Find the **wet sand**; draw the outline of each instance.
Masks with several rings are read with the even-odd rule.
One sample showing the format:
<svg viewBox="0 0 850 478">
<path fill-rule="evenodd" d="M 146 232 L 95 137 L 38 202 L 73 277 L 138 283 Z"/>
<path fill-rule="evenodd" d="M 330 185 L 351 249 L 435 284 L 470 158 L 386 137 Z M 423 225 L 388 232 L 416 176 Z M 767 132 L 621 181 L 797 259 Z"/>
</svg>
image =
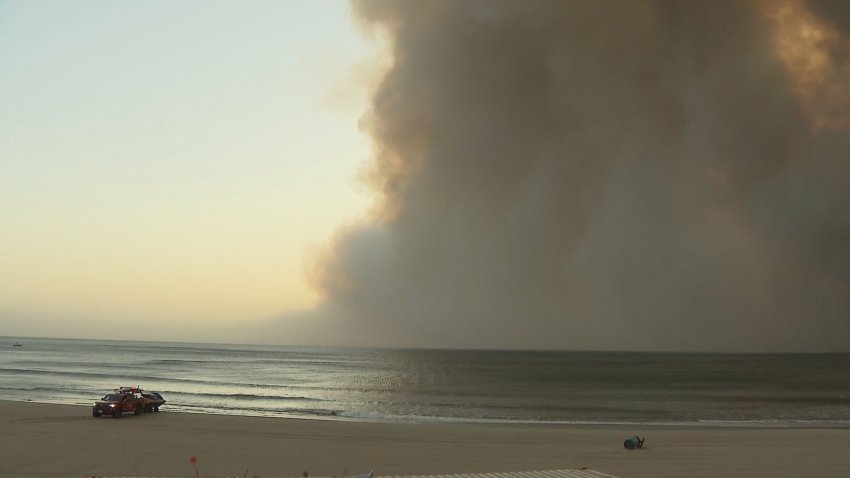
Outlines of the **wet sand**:
<svg viewBox="0 0 850 478">
<path fill-rule="evenodd" d="M 197 457 L 200 476 L 269 476 L 301 476 L 306 470 L 312 476 L 349 476 L 374 470 L 376 475 L 494 472 L 588 467 L 620 477 L 719 477 L 743 476 L 800 477 L 850 477 L 850 429 L 795 428 L 791 429 L 744 428 L 523 425 L 457 425 L 365 423 L 208 415 L 162 412 L 120 418 L 92 418 L 89 407 L 0 401 L 0 477 L 70 477 L 130 475 L 145 476 L 193 476 L 190 456 Z M 644 450 L 625 451 L 622 441 L 633 433 L 647 436 Z"/>
</svg>

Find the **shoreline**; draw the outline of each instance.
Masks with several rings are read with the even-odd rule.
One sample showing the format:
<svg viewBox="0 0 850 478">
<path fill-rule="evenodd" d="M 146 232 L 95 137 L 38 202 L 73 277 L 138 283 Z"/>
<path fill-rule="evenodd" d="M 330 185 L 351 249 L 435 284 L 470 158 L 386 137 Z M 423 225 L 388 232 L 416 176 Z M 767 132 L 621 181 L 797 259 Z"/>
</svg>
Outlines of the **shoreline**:
<svg viewBox="0 0 850 478">
<path fill-rule="evenodd" d="M 118 419 L 92 417 L 88 406 L 0 401 L 0 476 L 82 477 L 88 475 L 192 476 L 189 458 L 196 455 L 201 476 L 243 476 L 248 468 L 248 476 L 301 476 L 305 470 L 312 476 L 349 476 L 374 470 L 376 475 L 396 475 L 503 472 L 587 467 L 619 477 L 728 476 L 846 476 L 850 461 L 846 451 L 850 445 L 850 428 L 802 428 L 575 425 L 537 424 L 397 423 L 240 416 L 163 411 Z M 633 451 L 623 449 L 623 439 L 635 434 L 646 436 L 646 448 Z"/>
<path fill-rule="evenodd" d="M 223 413 L 175 409 L 167 403 L 165 408 L 171 413 L 210 416 L 228 416 L 292 420 L 390 424 L 465 426 L 523 426 L 562 427 L 667 428 L 687 428 L 702 429 L 706 428 L 739 429 L 850 429 L 850 421 L 804 420 L 800 419 L 782 420 L 719 420 L 658 422 L 616 421 L 535 421 L 487 419 L 433 418 L 428 417 L 403 419 L 385 418 L 353 417 L 342 415 L 326 415 L 304 416 L 265 414 Z M 1 402 L 72 406 L 88 408 L 89 404 L 75 403 L 70 404 L 51 401 L 16 400 L 0 398 Z"/>
</svg>

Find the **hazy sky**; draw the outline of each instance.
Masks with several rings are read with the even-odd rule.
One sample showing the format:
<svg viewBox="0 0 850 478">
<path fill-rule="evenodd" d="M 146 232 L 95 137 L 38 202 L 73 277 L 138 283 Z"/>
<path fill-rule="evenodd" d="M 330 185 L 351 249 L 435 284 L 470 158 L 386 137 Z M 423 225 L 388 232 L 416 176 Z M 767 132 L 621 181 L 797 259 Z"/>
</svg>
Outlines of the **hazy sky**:
<svg viewBox="0 0 850 478">
<path fill-rule="evenodd" d="M 435 347 L 744 351 L 850 351 L 850 4 L 843 0 L 637 1 L 364 0 L 353 2 L 4 2 L 0 12 L 0 335 L 46 335 L 174 340 Z"/>
<path fill-rule="evenodd" d="M 140 318 L 155 326 L 196 325 L 267 317 L 313 304 L 317 298 L 304 279 L 304 253 L 327 241 L 337 226 L 361 217 L 369 196 L 355 178 L 369 155 L 368 141 L 356 124 L 366 105 L 365 79 L 373 53 L 351 19 L 348 4 L 341 1 L 179 1 L 112 2 L 113 1 L 0 1 L 0 278 L 0 334 L 129 335 L 113 318 Z"/>
</svg>

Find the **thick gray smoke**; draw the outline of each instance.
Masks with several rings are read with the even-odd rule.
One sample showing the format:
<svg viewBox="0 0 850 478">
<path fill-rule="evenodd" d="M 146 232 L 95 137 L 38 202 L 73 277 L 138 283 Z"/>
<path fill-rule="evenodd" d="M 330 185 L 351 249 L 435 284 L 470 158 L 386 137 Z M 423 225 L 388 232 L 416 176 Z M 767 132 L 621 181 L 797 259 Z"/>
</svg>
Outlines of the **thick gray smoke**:
<svg viewBox="0 0 850 478">
<path fill-rule="evenodd" d="M 363 345 L 583 349 L 762 351 L 850 351 L 850 144 L 847 64 L 835 59 L 848 38 L 848 10 L 842 2 L 695 2 L 427 0 L 353 3 L 366 26 L 387 30 L 395 61 L 377 87 L 364 126 L 376 142 L 377 154 L 367 176 L 381 198 L 374 223 L 341 232 L 313 276 L 326 298 L 315 324 L 313 341 Z M 781 51 L 783 34 L 797 49 L 808 46 L 792 40 L 799 17 L 840 36 L 812 45 L 813 51 Z M 806 71 L 808 63 L 793 61 L 826 52 L 830 70 Z M 798 9 L 779 19 L 779 8 Z"/>
</svg>

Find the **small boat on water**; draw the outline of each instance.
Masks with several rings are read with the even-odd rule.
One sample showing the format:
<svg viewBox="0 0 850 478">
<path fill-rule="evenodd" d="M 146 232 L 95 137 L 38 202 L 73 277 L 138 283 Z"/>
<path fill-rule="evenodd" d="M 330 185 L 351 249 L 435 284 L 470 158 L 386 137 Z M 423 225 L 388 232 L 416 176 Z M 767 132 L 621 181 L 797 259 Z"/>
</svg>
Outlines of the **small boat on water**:
<svg viewBox="0 0 850 478">
<path fill-rule="evenodd" d="M 15 347 L 22 347 L 22 344 L 18 343 L 20 342 L 16 342 L 12 345 Z"/>
</svg>

